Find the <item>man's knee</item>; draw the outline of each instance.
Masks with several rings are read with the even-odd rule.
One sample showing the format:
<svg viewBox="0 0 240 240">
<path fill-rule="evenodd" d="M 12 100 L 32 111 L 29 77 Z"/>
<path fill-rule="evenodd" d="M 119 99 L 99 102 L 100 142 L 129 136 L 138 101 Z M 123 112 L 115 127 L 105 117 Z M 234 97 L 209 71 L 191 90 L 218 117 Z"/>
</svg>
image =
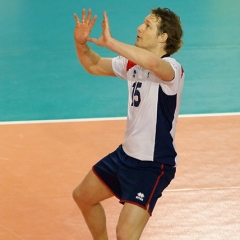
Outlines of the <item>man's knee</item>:
<svg viewBox="0 0 240 240">
<path fill-rule="evenodd" d="M 77 189 L 77 187 L 73 190 L 72 195 L 73 198 L 75 202 L 76 201 L 79 199 L 80 199 L 81 195 Z"/>
<path fill-rule="evenodd" d="M 117 240 L 126 240 L 127 238 L 127 233 L 123 231 L 123 230 L 118 227 L 117 226 L 116 233 Z"/>
<path fill-rule="evenodd" d="M 129 228 L 125 228 L 123 227 L 117 226 L 116 232 L 117 240 L 126 240 L 133 239 L 133 235 L 135 234 L 132 234 L 130 230 L 131 230 L 129 225 Z"/>
<path fill-rule="evenodd" d="M 73 190 L 72 195 L 72 196 L 74 200 L 78 205 L 79 207 L 90 204 L 91 202 L 89 194 L 90 194 L 89 190 L 91 187 L 91 185 L 89 185 L 89 182 L 91 182 L 91 179 L 89 180 L 90 173 L 88 173 L 88 174 L 82 182 Z M 92 191 L 94 191 L 93 189 Z"/>
<path fill-rule="evenodd" d="M 87 204 L 86 198 L 84 198 L 84 195 L 81 191 L 80 187 L 79 186 L 75 188 L 72 193 L 72 196 L 74 200 L 80 208 L 81 207 L 82 207 Z"/>
</svg>

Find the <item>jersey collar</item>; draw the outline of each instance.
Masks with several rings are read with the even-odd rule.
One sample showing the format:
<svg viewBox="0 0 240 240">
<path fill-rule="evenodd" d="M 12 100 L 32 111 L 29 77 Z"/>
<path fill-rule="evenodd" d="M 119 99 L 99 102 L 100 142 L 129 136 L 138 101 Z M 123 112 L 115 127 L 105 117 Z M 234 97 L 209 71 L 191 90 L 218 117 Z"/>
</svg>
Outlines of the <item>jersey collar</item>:
<svg viewBox="0 0 240 240">
<path fill-rule="evenodd" d="M 161 58 L 170 57 L 170 54 L 166 54 L 161 57 Z"/>
</svg>

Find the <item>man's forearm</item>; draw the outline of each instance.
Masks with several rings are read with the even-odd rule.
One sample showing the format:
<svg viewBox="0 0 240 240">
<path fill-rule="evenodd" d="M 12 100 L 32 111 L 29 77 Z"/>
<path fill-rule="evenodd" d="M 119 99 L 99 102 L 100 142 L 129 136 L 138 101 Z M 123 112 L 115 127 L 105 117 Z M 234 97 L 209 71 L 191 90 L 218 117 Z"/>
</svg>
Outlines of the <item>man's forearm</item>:
<svg viewBox="0 0 240 240">
<path fill-rule="evenodd" d="M 87 44 L 82 45 L 76 42 L 75 42 L 77 54 L 79 60 L 82 65 L 86 70 L 86 71 L 91 72 L 91 67 L 95 65 L 99 62 L 100 58 L 100 56 L 96 53 L 91 50 Z"/>
<path fill-rule="evenodd" d="M 163 51 L 161 54 L 157 55 L 147 50 L 120 42 L 113 38 L 109 40 L 109 41 L 106 45 L 107 48 L 112 51 L 119 54 L 138 65 L 146 69 L 150 70 L 157 76 L 163 80 L 169 81 L 173 79 L 175 75 L 174 71 L 170 63 L 160 58 L 164 53 Z"/>
<path fill-rule="evenodd" d="M 107 45 L 106 46 L 108 49 L 124 57 L 145 68 L 150 69 L 152 68 L 152 64 L 154 64 L 154 60 L 158 59 L 159 58 L 150 52 L 144 49 L 143 49 L 130 45 L 120 42 L 115 39 L 111 39 Z"/>
</svg>

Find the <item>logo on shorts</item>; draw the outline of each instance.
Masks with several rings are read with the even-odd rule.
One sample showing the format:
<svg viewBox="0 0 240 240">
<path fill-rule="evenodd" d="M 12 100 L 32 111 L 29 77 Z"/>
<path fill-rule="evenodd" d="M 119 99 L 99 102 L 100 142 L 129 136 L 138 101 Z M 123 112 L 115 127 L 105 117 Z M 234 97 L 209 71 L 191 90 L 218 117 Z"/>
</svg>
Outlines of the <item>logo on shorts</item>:
<svg viewBox="0 0 240 240">
<path fill-rule="evenodd" d="M 144 196 L 145 197 L 143 193 L 139 192 L 136 197 L 136 199 L 138 199 L 142 201 L 143 201 Z"/>
</svg>

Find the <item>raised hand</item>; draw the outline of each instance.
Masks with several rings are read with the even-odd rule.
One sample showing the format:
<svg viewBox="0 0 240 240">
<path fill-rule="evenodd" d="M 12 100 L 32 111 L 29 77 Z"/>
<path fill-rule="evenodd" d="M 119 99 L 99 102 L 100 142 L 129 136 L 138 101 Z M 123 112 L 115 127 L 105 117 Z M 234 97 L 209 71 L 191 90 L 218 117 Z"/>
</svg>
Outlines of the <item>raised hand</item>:
<svg viewBox="0 0 240 240">
<path fill-rule="evenodd" d="M 99 46 L 105 46 L 105 48 L 108 42 L 110 38 L 111 40 L 111 35 L 110 31 L 108 18 L 106 12 L 104 12 L 102 24 L 102 34 L 98 39 L 94 38 L 90 38 L 89 36 L 88 41 L 92 42 Z"/>
<path fill-rule="evenodd" d="M 90 33 L 96 21 L 97 17 L 96 15 L 92 18 L 91 19 L 92 11 L 91 9 L 88 10 L 88 14 L 86 17 L 86 11 L 84 8 L 82 11 L 82 20 L 81 22 L 76 14 L 74 14 L 74 17 L 76 22 L 76 26 L 74 32 L 74 38 L 77 43 L 82 44 L 82 45 L 86 43 L 90 37 Z"/>
</svg>

